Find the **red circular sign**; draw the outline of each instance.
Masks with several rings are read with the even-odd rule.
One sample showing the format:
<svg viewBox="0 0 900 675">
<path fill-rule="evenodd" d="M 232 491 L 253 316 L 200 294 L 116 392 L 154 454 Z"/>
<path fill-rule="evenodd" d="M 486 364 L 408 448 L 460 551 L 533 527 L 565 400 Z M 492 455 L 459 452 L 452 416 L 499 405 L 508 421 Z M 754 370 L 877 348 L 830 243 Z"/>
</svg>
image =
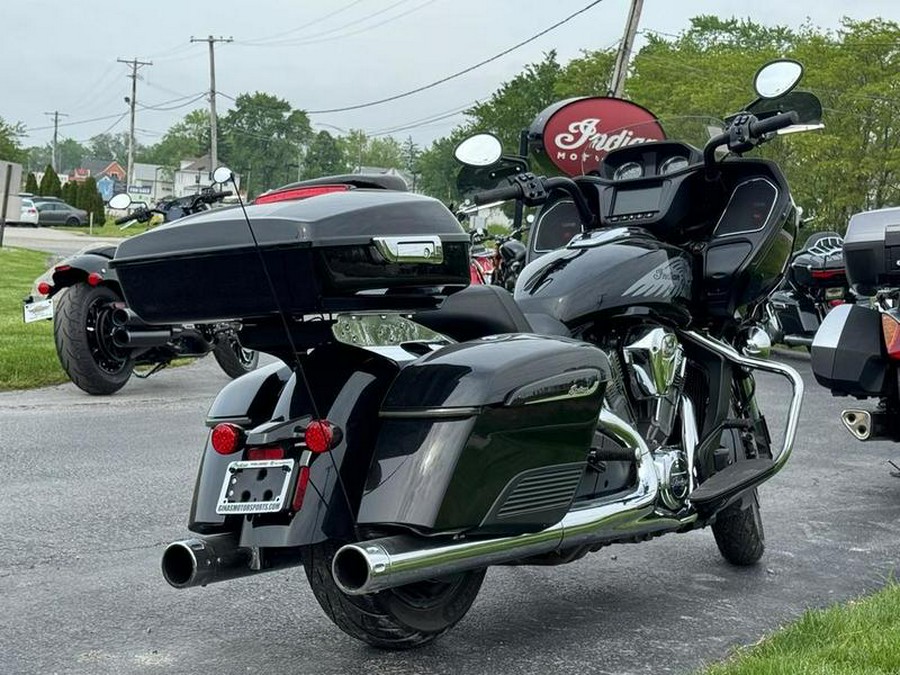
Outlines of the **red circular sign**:
<svg viewBox="0 0 900 675">
<path fill-rule="evenodd" d="M 607 153 L 618 148 L 645 142 L 666 140 L 665 133 L 656 117 L 648 110 L 636 104 L 619 99 L 603 97 L 589 97 L 555 104 L 540 114 L 532 126 L 532 131 L 539 126 L 542 148 L 548 159 L 559 169 L 570 176 L 581 175 L 596 168 Z"/>
</svg>

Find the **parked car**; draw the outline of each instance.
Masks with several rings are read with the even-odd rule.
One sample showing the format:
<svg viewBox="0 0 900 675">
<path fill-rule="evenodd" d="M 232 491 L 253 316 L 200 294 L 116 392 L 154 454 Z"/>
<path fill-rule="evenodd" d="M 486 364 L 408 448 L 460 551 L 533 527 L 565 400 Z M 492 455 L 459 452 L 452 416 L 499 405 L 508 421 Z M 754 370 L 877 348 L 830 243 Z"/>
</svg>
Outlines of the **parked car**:
<svg viewBox="0 0 900 675">
<path fill-rule="evenodd" d="M 20 224 L 37 226 L 39 223 L 39 213 L 33 200 L 28 198 L 23 198 L 21 201 L 21 208 L 19 222 Z"/>
<path fill-rule="evenodd" d="M 88 216 L 87 212 L 82 209 L 78 209 L 64 202 L 58 201 L 46 201 L 34 200 L 36 208 L 38 212 L 38 223 L 42 226 L 56 225 L 79 226 L 83 225 L 87 222 Z"/>
</svg>

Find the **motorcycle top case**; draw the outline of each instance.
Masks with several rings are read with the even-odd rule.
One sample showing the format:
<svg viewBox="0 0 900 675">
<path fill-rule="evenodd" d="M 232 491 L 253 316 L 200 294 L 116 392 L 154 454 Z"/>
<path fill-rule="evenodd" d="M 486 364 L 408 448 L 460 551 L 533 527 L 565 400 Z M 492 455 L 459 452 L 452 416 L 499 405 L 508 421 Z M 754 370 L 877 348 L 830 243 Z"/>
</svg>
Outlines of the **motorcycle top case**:
<svg viewBox="0 0 900 675">
<path fill-rule="evenodd" d="M 900 207 L 896 207 L 854 214 L 851 218 L 843 244 L 844 258 L 850 283 L 854 291 L 861 295 L 874 295 L 877 289 L 900 287 Z"/>
<path fill-rule="evenodd" d="M 427 308 L 436 305 L 437 299 L 469 284 L 469 238 L 456 219 L 439 201 L 423 196 L 392 191 L 358 189 L 300 200 L 247 206 L 252 233 L 240 208 L 217 209 L 169 223 L 122 242 L 112 263 L 119 276 L 128 305 L 147 323 L 170 323 L 265 317 L 282 310 L 295 315 L 321 312 Z M 277 302 L 267 279 L 267 273 L 278 296 Z"/>
<path fill-rule="evenodd" d="M 540 530 L 559 521 L 569 509 L 586 467 L 609 374 L 607 354 L 593 345 L 569 339 L 522 334 L 503 334 L 451 345 L 419 359 L 401 370 L 385 397 L 380 414 L 382 423 L 358 517 L 359 525 L 400 526 L 424 533 L 455 531 L 473 534 L 511 534 Z"/>
<path fill-rule="evenodd" d="M 809 252 L 805 252 L 797 255 L 790 263 L 789 273 L 793 282 L 799 286 L 809 288 L 843 287 L 848 283 L 842 254 L 823 255 Z"/>
</svg>

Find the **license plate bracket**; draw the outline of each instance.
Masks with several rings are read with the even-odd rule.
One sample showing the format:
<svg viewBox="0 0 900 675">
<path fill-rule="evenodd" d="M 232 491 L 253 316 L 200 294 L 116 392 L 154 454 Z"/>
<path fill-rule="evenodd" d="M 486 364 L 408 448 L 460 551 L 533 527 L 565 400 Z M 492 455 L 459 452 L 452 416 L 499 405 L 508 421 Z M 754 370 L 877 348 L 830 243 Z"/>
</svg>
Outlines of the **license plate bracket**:
<svg viewBox="0 0 900 675">
<path fill-rule="evenodd" d="M 23 302 L 23 320 L 25 324 L 39 321 L 52 319 L 54 315 L 54 310 L 52 297 L 47 299 L 28 302 Z"/>
<path fill-rule="evenodd" d="M 269 513 L 280 511 L 286 506 L 286 497 L 293 472 L 295 461 L 291 459 L 278 460 L 239 461 L 231 462 L 228 466 L 215 512 L 222 515 Z"/>
</svg>

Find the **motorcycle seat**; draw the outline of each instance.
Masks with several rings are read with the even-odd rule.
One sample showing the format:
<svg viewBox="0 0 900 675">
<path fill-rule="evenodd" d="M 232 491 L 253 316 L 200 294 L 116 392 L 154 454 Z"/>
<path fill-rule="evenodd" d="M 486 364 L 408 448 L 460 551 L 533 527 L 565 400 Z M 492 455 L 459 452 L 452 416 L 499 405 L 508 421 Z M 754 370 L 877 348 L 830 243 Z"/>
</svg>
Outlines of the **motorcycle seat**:
<svg viewBox="0 0 900 675">
<path fill-rule="evenodd" d="M 438 309 L 418 312 L 413 317 L 416 322 L 458 341 L 466 341 L 494 334 L 509 333 L 531 333 L 543 335 L 559 335 L 570 337 L 570 332 L 566 326 L 553 317 L 543 314 L 524 314 L 509 292 L 499 286 L 489 285 L 473 285 L 447 297 Z"/>
</svg>

